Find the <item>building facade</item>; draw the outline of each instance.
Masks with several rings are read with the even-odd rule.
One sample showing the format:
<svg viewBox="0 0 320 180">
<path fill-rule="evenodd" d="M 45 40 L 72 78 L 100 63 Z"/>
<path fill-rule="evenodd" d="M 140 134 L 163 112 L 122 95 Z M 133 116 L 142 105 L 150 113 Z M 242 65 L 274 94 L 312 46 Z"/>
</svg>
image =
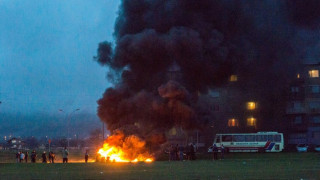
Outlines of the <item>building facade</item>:
<svg viewBox="0 0 320 180">
<path fill-rule="evenodd" d="M 259 122 L 261 119 L 259 105 L 258 101 L 250 91 L 243 91 L 243 87 L 240 84 L 244 82 L 239 82 L 239 77 L 236 75 L 231 75 L 228 82 L 225 86 L 211 90 L 208 94 L 204 95 L 200 95 L 199 99 L 199 103 L 205 105 L 207 108 L 207 116 L 208 122 L 206 128 L 200 133 L 196 134 L 206 143 L 202 143 L 207 147 L 212 145 L 214 138 L 215 134 L 220 133 L 241 133 L 256 132 L 261 129 Z M 201 109 L 206 109 L 205 107 Z"/>
<path fill-rule="evenodd" d="M 320 79 L 319 74 L 320 68 L 320 64 L 305 64 L 297 75 L 295 80 L 291 83 L 289 91 L 286 112 L 286 117 L 288 124 L 287 129 L 286 127 L 288 143 L 287 144 L 292 146 L 300 143 L 307 144 L 320 145 Z"/>
<path fill-rule="evenodd" d="M 218 88 L 212 89 L 207 93 L 203 94 L 199 93 L 197 95 L 196 107 L 199 107 L 197 113 L 197 119 L 203 123 L 202 128 L 189 132 L 185 132 L 176 127 L 168 132 L 168 138 L 170 142 L 182 144 L 193 143 L 199 148 L 205 149 L 212 145 L 216 133 L 247 133 L 267 130 L 278 131 L 274 129 L 267 129 L 262 122 L 266 122 L 266 118 L 261 112 L 263 105 L 261 96 L 257 90 L 256 85 L 257 81 L 250 81 L 237 75 L 231 75 L 226 83 Z M 177 81 L 181 79 L 180 69 L 177 64 L 173 64 L 167 72 L 167 79 Z"/>
</svg>

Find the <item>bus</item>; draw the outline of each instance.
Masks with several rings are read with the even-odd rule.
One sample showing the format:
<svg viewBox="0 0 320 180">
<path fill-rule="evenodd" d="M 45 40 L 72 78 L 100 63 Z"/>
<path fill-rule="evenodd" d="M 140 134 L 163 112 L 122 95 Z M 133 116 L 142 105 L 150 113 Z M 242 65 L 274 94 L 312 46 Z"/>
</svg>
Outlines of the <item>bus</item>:
<svg viewBox="0 0 320 180">
<path fill-rule="evenodd" d="M 218 147 L 219 151 L 222 144 L 224 145 L 226 153 L 227 152 L 281 152 L 284 148 L 284 144 L 283 133 L 273 132 L 260 132 L 256 133 L 243 133 L 221 134 L 216 134 L 216 136 L 214 140 L 214 144 Z M 212 147 L 210 147 L 208 151 L 212 153 Z"/>
</svg>

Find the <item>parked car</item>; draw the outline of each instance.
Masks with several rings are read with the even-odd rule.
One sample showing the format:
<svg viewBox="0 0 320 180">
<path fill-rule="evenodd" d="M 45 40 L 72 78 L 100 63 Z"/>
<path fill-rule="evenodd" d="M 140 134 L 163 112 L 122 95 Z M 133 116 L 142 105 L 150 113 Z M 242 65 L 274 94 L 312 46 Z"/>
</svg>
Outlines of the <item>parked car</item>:
<svg viewBox="0 0 320 180">
<path fill-rule="evenodd" d="M 316 150 L 314 151 L 320 152 L 320 145 L 316 145 L 314 149 Z"/>
<path fill-rule="evenodd" d="M 296 147 L 298 152 L 307 152 L 308 150 L 308 145 L 306 144 L 298 144 Z"/>
</svg>

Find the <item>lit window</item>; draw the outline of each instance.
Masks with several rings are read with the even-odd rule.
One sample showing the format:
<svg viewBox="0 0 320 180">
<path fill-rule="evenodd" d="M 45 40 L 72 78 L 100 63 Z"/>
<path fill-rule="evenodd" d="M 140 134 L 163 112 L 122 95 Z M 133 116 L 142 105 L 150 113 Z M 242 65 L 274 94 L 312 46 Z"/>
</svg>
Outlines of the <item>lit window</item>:
<svg viewBox="0 0 320 180">
<path fill-rule="evenodd" d="M 231 127 L 238 127 L 239 125 L 239 124 L 238 120 L 233 118 L 234 119 L 229 119 L 228 122 L 228 126 Z"/>
<path fill-rule="evenodd" d="M 247 126 L 254 126 L 255 128 L 256 124 L 256 118 L 252 117 L 249 117 L 247 120 Z"/>
<path fill-rule="evenodd" d="M 247 108 L 248 110 L 252 110 L 256 109 L 256 103 L 254 102 L 248 102 L 247 104 Z"/>
<path fill-rule="evenodd" d="M 320 77 L 319 76 L 319 71 L 317 70 L 310 70 L 309 73 L 309 77 L 314 78 Z"/>
<path fill-rule="evenodd" d="M 231 83 L 232 82 L 236 82 L 237 80 L 237 75 L 231 75 L 230 78 Z"/>
</svg>

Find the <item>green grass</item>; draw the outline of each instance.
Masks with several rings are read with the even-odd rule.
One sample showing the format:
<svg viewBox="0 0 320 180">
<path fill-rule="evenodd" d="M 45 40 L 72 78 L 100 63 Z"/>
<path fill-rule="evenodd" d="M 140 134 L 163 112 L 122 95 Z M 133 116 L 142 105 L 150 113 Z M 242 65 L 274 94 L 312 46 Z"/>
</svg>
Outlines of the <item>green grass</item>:
<svg viewBox="0 0 320 180">
<path fill-rule="evenodd" d="M 320 154 L 316 153 L 231 153 L 226 155 L 226 159 L 222 160 L 214 161 L 204 158 L 210 156 L 206 155 L 199 156 L 202 160 L 177 162 L 159 161 L 151 163 L 90 163 L 86 164 L 82 163 L 56 164 L 46 164 L 38 163 L 34 164 L 0 163 L 0 179 L 127 179 L 131 180 L 150 179 L 161 179 L 165 180 L 170 179 L 188 179 L 192 180 L 201 179 L 272 179 L 320 179 Z"/>
</svg>

